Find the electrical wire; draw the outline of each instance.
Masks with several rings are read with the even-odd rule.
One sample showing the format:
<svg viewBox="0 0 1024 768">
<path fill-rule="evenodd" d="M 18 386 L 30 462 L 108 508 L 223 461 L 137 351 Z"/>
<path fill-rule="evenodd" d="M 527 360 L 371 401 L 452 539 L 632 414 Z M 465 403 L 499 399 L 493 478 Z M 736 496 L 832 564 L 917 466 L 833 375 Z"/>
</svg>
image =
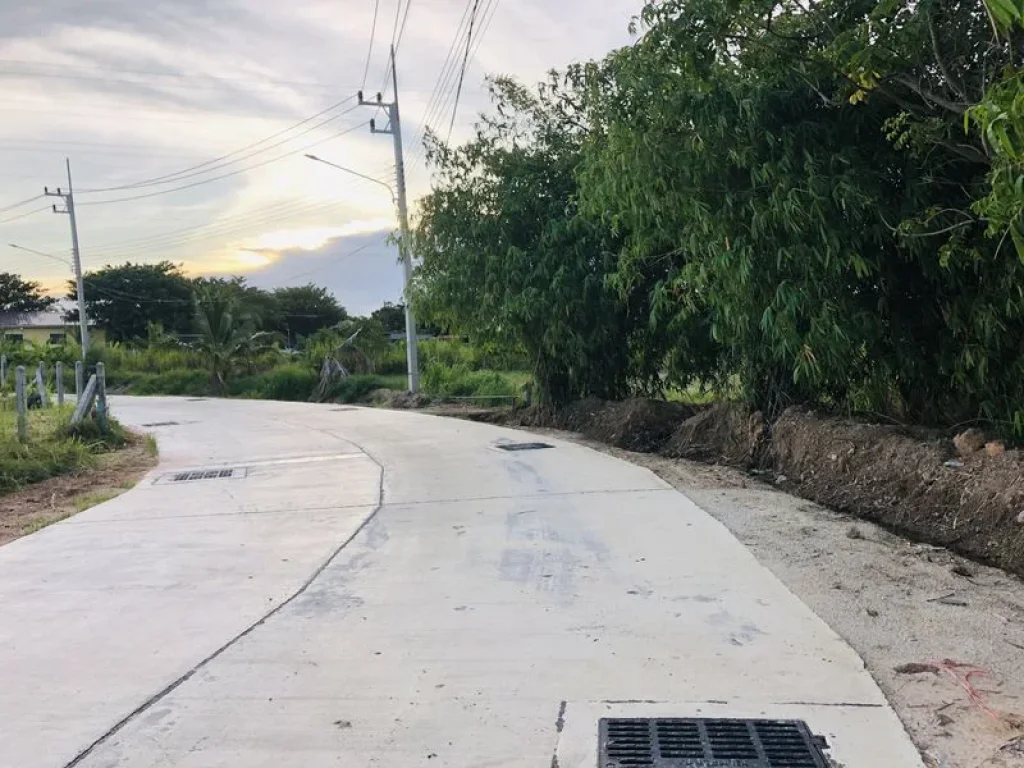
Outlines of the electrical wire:
<svg viewBox="0 0 1024 768">
<path fill-rule="evenodd" d="M 313 143 L 300 148 L 252 165 L 224 174 L 170 189 L 108 200 L 82 202 L 77 204 L 79 207 L 111 204 L 149 198 L 172 193 L 196 187 L 241 174 L 267 165 L 282 159 L 301 153 L 363 127 L 364 123 L 360 123 Z"/>
<path fill-rule="evenodd" d="M 42 199 L 45 195 L 36 195 L 36 196 L 19 201 L 0 208 L 0 213 L 4 213 L 15 209 L 36 201 Z"/>
<path fill-rule="evenodd" d="M 98 80 L 115 83 L 141 84 L 137 81 L 82 75 L 77 72 L 83 69 L 98 72 L 109 72 L 121 75 L 135 75 L 193 81 L 188 83 L 188 87 L 197 87 L 196 81 L 266 85 L 277 85 L 332 90 L 337 88 L 337 84 L 317 81 L 279 80 L 260 78 L 238 78 L 196 73 L 181 73 L 153 70 L 140 70 L 95 66 L 82 66 L 75 64 L 76 74 L 69 74 L 65 68 L 55 72 L 37 72 L 20 70 L 0 69 L 0 76 L 25 77 L 39 77 L 84 80 Z M 51 66 L 59 69 L 62 65 L 49 65 L 44 63 L 9 59 L 0 59 L 0 66 Z M 216 87 L 210 85 L 200 87 Z"/>
<path fill-rule="evenodd" d="M 305 207 L 282 210 L 278 215 L 269 217 L 264 215 L 243 217 L 208 228 L 199 227 L 197 234 L 181 236 L 172 234 L 158 235 L 147 241 L 132 243 L 109 245 L 104 249 L 90 250 L 87 254 L 89 261 L 93 261 L 135 256 L 153 250 L 167 251 L 192 244 L 250 234 L 254 225 L 278 224 L 294 220 L 295 216 L 322 213 L 326 213 L 343 205 L 342 203 L 307 204 Z"/>
<path fill-rule="evenodd" d="M 458 82 L 452 114 L 446 139 L 446 143 L 450 140 L 450 136 L 453 129 L 463 85 L 466 67 L 469 59 L 469 54 L 472 41 L 473 28 L 475 23 L 479 4 L 479 0 L 474 0 L 473 8 L 471 14 L 466 39 L 465 51 L 459 75 Z"/>
<path fill-rule="evenodd" d="M 365 64 L 360 90 L 364 90 L 371 61 L 374 44 L 376 27 L 379 9 L 380 0 L 375 0 L 372 24 L 368 51 Z"/>
<path fill-rule="evenodd" d="M 339 260 L 350 257 L 375 245 L 386 243 L 386 239 L 379 241 L 372 241 L 331 259 L 320 265 L 309 270 L 292 275 L 281 280 L 280 283 L 287 283 L 307 276 L 314 273 L 330 267 L 336 265 Z"/>
<path fill-rule="evenodd" d="M 454 70 L 455 52 L 461 45 L 460 41 L 464 35 L 463 29 L 467 26 L 468 19 L 474 0 L 468 0 L 444 61 L 421 120 L 421 128 L 413 142 L 418 146 L 432 119 L 432 115 L 442 91 L 446 86 L 450 78 L 450 72 Z"/>
<path fill-rule="evenodd" d="M 50 211 L 52 210 L 52 206 L 48 206 L 36 209 L 11 217 L 0 219 L 0 224 L 5 224 L 43 212 Z"/>
<path fill-rule="evenodd" d="M 349 97 L 281 131 L 214 159 L 168 174 L 128 184 L 103 188 L 90 188 L 78 190 L 82 193 L 99 193 L 149 187 L 174 183 L 235 164 L 282 145 L 298 137 L 309 133 L 354 111 L 358 105 L 352 107 L 328 118 L 294 135 L 236 159 L 232 160 L 227 159 L 290 132 L 356 98 Z"/>
<path fill-rule="evenodd" d="M 407 0 L 406 8 L 405 12 L 395 45 L 396 54 L 400 47 L 404 34 L 408 20 L 410 7 L 411 9 L 412 0 Z"/>
</svg>

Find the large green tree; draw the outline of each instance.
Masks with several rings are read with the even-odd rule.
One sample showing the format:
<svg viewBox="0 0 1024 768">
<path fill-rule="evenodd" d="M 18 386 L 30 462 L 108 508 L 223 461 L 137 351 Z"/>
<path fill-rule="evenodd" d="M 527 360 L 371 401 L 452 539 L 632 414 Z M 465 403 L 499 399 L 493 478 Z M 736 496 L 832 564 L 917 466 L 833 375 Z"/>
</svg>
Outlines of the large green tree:
<svg viewBox="0 0 1024 768">
<path fill-rule="evenodd" d="M 293 344 L 300 338 L 307 338 L 320 329 L 332 327 L 348 317 L 347 312 L 327 289 L 311 283 L 303 286 L 276 288 L 272 295 L 275 301 L 278 315 L 277 330 L 282 331 Z"/>
<path fill-rule="evenodd" d="M 652 321 L 685 334 L 692 323 L 707 324 L 723 349 L 715 367 L 721 375 L 738 375 L 750 399 L 771 409 L 802 400 L 884 411 L 933 422 L 984 416 L 1005 418 L 1024 404 L 1020 281 L 1021 263 L 985 237 L 986 225 L 971 210 L 983 193 L 989 167 L 981 140 L 964 134 L 963 116 L 990 67 L 983 56 L 991 37 L 982 5 L 838 0 L 821 3 L 701 0 L 669 0 L 645 6 L 643 39 L 592 70 L 592 132 L 581 174 L 584 201 L 627 239 L 616 280 L 624 292 L 670 265 L 670 276 L 656 285 Z M 955 94 L 968 79 L 974 94 Z"/>
<path fill-rule="evenodd" d="M 436 144 L 429 151 L 436 175 L 433 191 L 422 202 L 413 247 L 421 263 L 417 273 L 418 307 L 426 321 L 467 336 L 476 343 L 500 343 L 527 350 L 541 399 L 558 402 L 582 396 L 618 397 L 628 392 L 631 381 L 653 378 L 643 363 L 654 358 L 633 355 L 633 344 L 646 325 L 644 310 L 636 311 L 606 285 L 606 276 L 615 269 L 619 242 L 597 218 L 580 212 L 575 174 L 585 130 L 572 80 L 554 77 L 535 94 L 507 79 L 492 81 L 493 111 L 479 125 L 474 139 L 459 149 Z"/>
<path fill-rule="evenodd" d="M 44 294 L 41 287 L 37 282 L 24 280 L 19 275 L 0 271 L 0 312 L 31 312 L 49 309 L 55 304 L 56 299 Z"/>
<path fill-rule="evenodd" d="M 108 339 L 116 341 L 145 340 L 148 336 L 148 327 L 156 323 L 169 333 L 189 333 L 192 329 L 193 314 L 191 281 L 182 273 L 180 266 L 165 261 L 154 264 L 134 264 L 130 262 L 117 266 L 109 266 L 84 274 L 86 312 L 91 320 L 106 331 Z M 78 301 L 75 283 L 70 281 L 68 299 Z M 69 313 L 69 319 L 77 322 L 78 312 L 76 308 Z"/>
</svg>

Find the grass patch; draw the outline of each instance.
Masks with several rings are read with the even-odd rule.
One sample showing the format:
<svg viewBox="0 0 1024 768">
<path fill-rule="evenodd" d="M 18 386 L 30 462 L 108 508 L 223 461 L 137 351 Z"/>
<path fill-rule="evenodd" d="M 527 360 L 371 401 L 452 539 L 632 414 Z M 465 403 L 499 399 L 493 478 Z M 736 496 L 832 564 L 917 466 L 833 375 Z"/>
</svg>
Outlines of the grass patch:
<svg viewBox="0 0 1024 768">
<path fill-rule="evenodd" d="M 17 414 L 11 410 L 0 410 L 0 494 L 56 476 L 73 473 L 94 467 L 98 455 L 125 444 L 127 437 L 122 427 L 114 419 L 110 420 L 111 432 L 103 435 L 93 421 L 87 421 L 72 429 L 69 422 L 71 409 L 30 410 L 27 421 L 29 439 L 23 443 L 17 439 Z"/>
<path fill-rule="evenodd" d="M 427 366 L 423 376 L 423 389 L 425 393 L 442 397 L 473 399 L 482 405 L 509 404 L 511 400 L 522 396 L 524 387 L 529 380 L 529 374 L 521 372 L 511 372 L 491 370 L 471 370 L 462 363 L 449 366 L 435 362 Z"/>
<path fill-rule="evenodd" d="M 154 435 L 148 433 L 144 435 L 144 447 L 147 455 L 153 458 L 157 458 L 159 455 L 159 447 L 156 439 Z"/>
<path fill-rule="evenodd" d="M 123 492 L 119 489 L 104 489 L 98 491 L 87 493 L 77 497 L 72 501 L 75 512 L 81 512 L 117 497 Z"/>
<path fill-rule="evenodd" d="M 72 511 L 66 511 L 58 514 L 47 516 L 40 516 L 32 519 L 23 526 L 21 531 L 22 535 L 28 535 L 36 532 L 48 526 L 66 519 L 74 514 Z"/>
</svg>

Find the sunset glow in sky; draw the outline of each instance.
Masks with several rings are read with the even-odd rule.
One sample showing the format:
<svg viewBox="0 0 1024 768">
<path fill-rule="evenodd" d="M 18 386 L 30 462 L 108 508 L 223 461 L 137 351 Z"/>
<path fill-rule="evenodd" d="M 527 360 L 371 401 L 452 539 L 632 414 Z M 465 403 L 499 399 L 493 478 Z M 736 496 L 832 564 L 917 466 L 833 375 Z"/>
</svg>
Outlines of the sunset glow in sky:
<svg viewBox="0 0 1024 768">
<path fill-rule="evenodd" d="M 52 198 L 15 205 L 42 193 L 42 186 L 66 186 L 62 158 L 71 158 L 85 269 L 127 261 L 173 260 L 195 274 L 246 274 L 256 284 L 283 285 L 313 281 L 327 286 L 354 312 L 368 311 L 400 290 L 400 272 L 388 234 L 396 227 L 391 197 L 382 186 L 305 159 L 305 151 L 394 185 L 391 137 L 370 134 L 367 124 L 376 110 L 354 104 L 356 89 L 374 93 L 384 81 L 387 49 L 405 0 L 380 0 L 372 55 L 368 58 L 375 0 L 301 0 L 295 3 L 252 0 L 240 4 L 214 0 L 110 0 L 95 2 L 0 0 L 0 243 L 15 243 L 65 259 L 71 253 L 67 218 L 44 211 Z M 627 29 L 642 0 L 483 0 L 452 139 L 468 138 L 477 113 L 486 106 L 482 80 L 487 73 L 510 74 L 530 83 L 568 62 L 600 56 L 630 40 Z M 411 204 L 430 187 L 419 143 L 425 119 L 446 134 L 454 100 L 432 99 L 445 61 L 469 5 L 466 0 L 412 0 L 399 49 L 398 70 Z M 61 263 L 0 245 L 0 268 L 52 286 L 62 286 L 69 272 Z"/>
</svg>

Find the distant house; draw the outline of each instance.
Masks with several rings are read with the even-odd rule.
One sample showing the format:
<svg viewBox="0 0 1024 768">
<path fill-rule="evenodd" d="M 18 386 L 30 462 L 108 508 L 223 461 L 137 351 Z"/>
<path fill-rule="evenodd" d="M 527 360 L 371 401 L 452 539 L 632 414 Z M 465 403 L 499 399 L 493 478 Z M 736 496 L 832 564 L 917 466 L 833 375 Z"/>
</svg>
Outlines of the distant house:
<svg viewBox="0 0 1024 768">
<path fill-rule="evenodd" d="M 33 312 L 0 312 L 0 339 L 9 342 L 19 343 L 29 341 L 38 344 L 63 344 L 67 342 L 78 343 L 78 323 L 65 321 L 64 312 L 58 309 Z M 95 328 L 90 322 L 90 342 L 104 342 L 104 330 Z"/>
</svg>

